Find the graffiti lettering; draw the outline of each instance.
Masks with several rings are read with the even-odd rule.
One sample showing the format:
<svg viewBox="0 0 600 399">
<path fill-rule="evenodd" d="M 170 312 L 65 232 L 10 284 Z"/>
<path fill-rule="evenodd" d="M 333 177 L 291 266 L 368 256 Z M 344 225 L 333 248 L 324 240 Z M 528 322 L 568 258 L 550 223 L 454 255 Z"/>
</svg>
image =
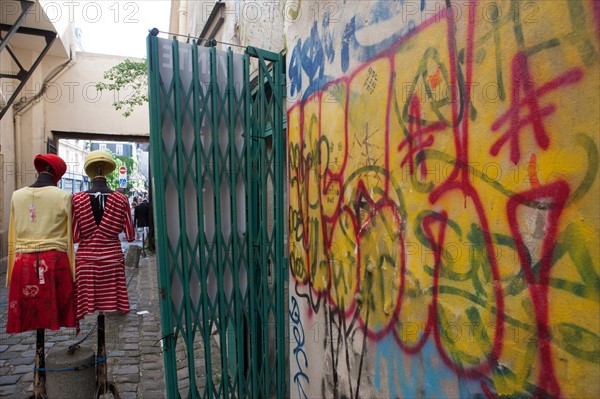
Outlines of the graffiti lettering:
<svg viewBox="0 0 600 399">
<path fill-rule="evenodd" d="M 310 382 L 308 375 L 304 371 L 308 366 L 308 359 L 304 350 L 305 342 L 305 337 L 299 310 L 298 304 L 295 298 L 292 298 L 291 309 L 289 313 L 290 319 L 293 325 L 292 333 L 294 338 L 294 347 L 293 351 L 298 369 L 293 378 L 293 380 L 298 389 L 299 397 L 308 398 L 303 387 L 303 384 L 309 384 Z M 303 360 L 301 363 L 301 357 Z"/>
<path fill-rule="evenodd" d="M 291 91 L 302 95 L 288 107 L 290 276 L 296 286 L 290 302 L 305 301 L 307 311 L 297 315 L 298 320 L 314 319 L 325 323 L 326 340 L 316 352 L 305 346 L 293 371 L 307 374 L 301 386 L 307 396 L 432 397 L 593 397 L 598 395 L 600 327 L 591 315 L 600 312 L 600 275 L 598 195 L 598 159 L 597 94 L 599 87 L 600 7 L 587 1 L 527 2 L 478 2 L 448 2 L 432 15 L 430 2 L 369 2 L 364 10 L 348 1 L 336 27 L 323 9 L 298 36 L 289 65 Z M 322 364 L 312 375 L 306 364 Z"/>
</svg>

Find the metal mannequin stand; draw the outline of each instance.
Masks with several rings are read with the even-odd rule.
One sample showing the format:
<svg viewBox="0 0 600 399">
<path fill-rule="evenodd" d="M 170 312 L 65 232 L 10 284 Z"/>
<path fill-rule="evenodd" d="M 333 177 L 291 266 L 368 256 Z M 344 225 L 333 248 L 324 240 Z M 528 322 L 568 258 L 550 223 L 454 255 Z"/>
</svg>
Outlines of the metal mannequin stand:
<svg viewBox="0 0 600 399">
<path fill-rule="evenodd" d="M 98 345 L 96 363 L 97 363 L 96 370 L 96 398 L 98 398 L 102 395 L 106 394 L 110 392 L 115 399 L 121 399 L 115 383 L 113 382 L 109 382 L 107 378 L 107 370 L 105 336 L 105 316 L 103 312 L 100 312 L 97 319 L 98 323 L 98 337 L 97 343 Z"/>
<path fill-rule="evenodd" d="M 36 334 L 36 350 L 34 371 L 33 392 L 29 399 L 47 399 L 45 387 L 46 378 L 45 371 L 45 350 L 44 346 L 45 342 L 45 329 L 37 329 Z"/>
</svg>

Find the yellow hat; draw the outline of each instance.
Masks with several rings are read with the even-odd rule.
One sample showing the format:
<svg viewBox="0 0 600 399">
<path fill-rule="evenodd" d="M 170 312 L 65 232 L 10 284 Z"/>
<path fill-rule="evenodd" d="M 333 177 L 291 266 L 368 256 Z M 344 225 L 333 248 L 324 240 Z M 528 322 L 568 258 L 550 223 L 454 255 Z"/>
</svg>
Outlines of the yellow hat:
<svg viewBox="0 0 600 399">
<path fill-rule="evenodd" d="M 107 151 L 101 150 L 97 150 L 89 153 L 86 157 L 84 165 L 84 169 L 86 174 L 91 178 L 98 176 L 106 176 L 115 170 L 116 165 L 111 155 Z"/>
</svg>

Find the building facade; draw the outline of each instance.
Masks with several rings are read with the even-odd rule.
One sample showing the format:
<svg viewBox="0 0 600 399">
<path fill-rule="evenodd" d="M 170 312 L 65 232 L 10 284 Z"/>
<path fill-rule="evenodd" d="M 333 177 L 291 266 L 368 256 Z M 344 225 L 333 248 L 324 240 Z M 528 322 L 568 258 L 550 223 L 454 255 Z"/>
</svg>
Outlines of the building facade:
<svg viewBox="0 0 600 399">
<path fill-rule="evenodd" d="M 58 184 L 59 187 L 72 193 L 89 190 L 90 184 L 90 180 L 83 170 L 85 159 L 90 150 L 90 142 L 87 140 L 64 139 L 59 141 L 58 146 L 58 154 L 67 164 L 67 171 Z"/>
<path fill-rule="evenodd" d="M 95 141 L 91 143 L 90 148 L 91 151 L 100 150 L 108 150 L 116 156 L 121 157 L 137 157 L 137 150 L 136 152 L 133 143 L 119 142 L 105 142 Z"/>
</svg>

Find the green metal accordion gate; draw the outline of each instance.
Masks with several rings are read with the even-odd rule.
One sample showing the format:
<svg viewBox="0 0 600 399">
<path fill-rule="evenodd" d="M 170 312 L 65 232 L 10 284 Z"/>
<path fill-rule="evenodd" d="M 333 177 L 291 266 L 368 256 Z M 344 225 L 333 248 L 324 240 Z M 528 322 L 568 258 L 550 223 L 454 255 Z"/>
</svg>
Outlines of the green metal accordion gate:
<svg viewBox="0 0 600 399">
<path fill-rule="evenodd" d="M 165 39 L 150 35 L 148 39 L 151 168 L 153 180 L 155 222 L 165 374 L 168 398 L 186 397 L 191 398 L 263 398 L 287 396 L 285 281 L 287 277 L 287 265 L 284 252 L 284 108 L 285 80 L 282 55 L 250 47 L 242 54 Z"/>
</svg>

